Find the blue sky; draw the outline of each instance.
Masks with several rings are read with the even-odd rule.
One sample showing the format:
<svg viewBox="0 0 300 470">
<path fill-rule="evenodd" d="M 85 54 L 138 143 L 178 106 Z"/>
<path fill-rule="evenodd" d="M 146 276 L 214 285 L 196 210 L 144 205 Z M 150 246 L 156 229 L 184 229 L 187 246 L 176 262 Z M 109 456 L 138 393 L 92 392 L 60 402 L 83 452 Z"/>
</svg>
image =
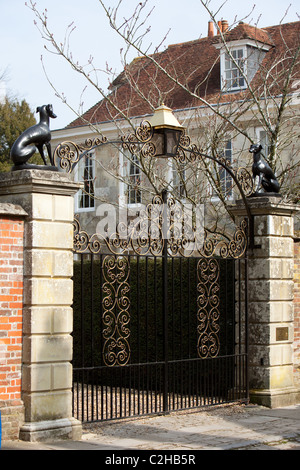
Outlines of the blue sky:
<svg viewBox="0 0 300 470">
<path fill-rule="evenodd" d="M 0 33 L 1 55 L 0 71 L 7 70 L 6 89 L 19 99 L 26 98 L 33 111 L 42 104 L 52 103 L 58 118 L 52 122 L 52 129 L 62 128 L 76 117 L 55 94 L 44 73 L 41 61 L 41 55 L 49 77 L 60 93 L 64 94 L 76 110 L 79 106 L 81 93 L 86 83 L 57 56 L 49 53 L 44 49 L 44 42 L 34 23 L 35 18 L 32 11 L 25 5 L 25 0 L 0 0 Z M 63 41 L 66 29 L 73 21 L 77 28 L 72 35 L 71 48 L 75 57 L 83 64 L 92 53 L 95 62 L 100 69 L 105 69 L 107 64 L 117 72 L 122 70 L 119 53 L 122 44 L 109 25 L 98 0 L 34 0 L 39 10 L 48 9 L 48 20 L 55 35 Z M 207 35 L 208 14 L 198 0 L 149 0 L 149 7 L 156 6 L 148 23 L 151 27 L 146 44 L 152 42 L 155 46 L 163 39 L 167 31 L 171 29 L 164 45 L 188 41 Z M 300 13 L 300 0 L 265 0 L 258 2 L 253 12 L 244 21 L 253 24 L 257 24 L 261 27 L 279 24 L 290 4 L 291 6 L 283 22 L 297 21 Z M 250 13 L 255 2 L 247 0 L 228 0 L 218 14 L 218 19 L 227 19 L 230 25 L 236 19 L 242 19 Z M 101 98 L 97 92 L 90 87 L 88 87 L 83 96 L 85 111 Z M 215 13 L 225 0 L 209 0 L 210 7 Z M 129 12 L 137 4 L 137 0 L 123 0 Z M 105 89 L 108 83 L 108 77 L 104 72 L 100 77 L 101 86 Z M 106 5 L 113 5 L 118 0 L 106 0 Z"/>
</svg>

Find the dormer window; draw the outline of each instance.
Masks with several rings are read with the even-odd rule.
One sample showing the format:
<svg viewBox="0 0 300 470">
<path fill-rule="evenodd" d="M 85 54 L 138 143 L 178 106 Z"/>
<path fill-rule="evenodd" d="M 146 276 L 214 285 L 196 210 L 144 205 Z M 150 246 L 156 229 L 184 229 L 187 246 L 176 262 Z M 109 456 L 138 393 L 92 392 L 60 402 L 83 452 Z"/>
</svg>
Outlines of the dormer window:
<svg viewBox="0 0 300 470">
<path fill-rule="evenodd" d="M 244 68 L 245 64 L 245 52 L 244 48 L 239 48 L 231 51 L 231 55 L 224 53 L 224 72 L 222 77 L 226 90 L 232 90 L 245 88 Z"/>
<path fill-rule="evenodd" d="M 233 41 L 226 44 L 219 44 L 214 47 L 220 49 L 221 87 L 222 91 L 227 92 L 243 90 L 247 87 L 247 82 L 250 83 L 257 71 L 267 51 L 269 50 L 269 46 L 250 40 L 243 40 L 239 41 Z"/>
</svg>

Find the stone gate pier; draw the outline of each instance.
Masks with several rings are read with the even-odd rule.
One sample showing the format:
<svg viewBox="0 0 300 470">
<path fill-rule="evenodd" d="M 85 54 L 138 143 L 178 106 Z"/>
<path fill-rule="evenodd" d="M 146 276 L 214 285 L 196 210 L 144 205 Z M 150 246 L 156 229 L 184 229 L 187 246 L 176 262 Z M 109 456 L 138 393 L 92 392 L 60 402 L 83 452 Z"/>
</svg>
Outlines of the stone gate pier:
<svg viewBox="0 0 300 470">
<path fill-rule="evenodd" d="M 254 219 L 254 250 L 249 250 L 248 261 L 248 296 L 249 318 L 249 376 L 250 400 L 255 403 L 270 407 L 286 406 L 300 401 L 300 389 L 294 385 L 293 364 L 294 314 L 293 304 L 294 282 L 294 216 L 297 210 L 296 206 L 283 202 L 281 198 L 265 194 L 247 199 Z M 247 216 L 242 201 L 237 201 L 236 205 L 231 207 L 231 213 L 237 218 Z"/>
<path fill-rule="evenodd" d="M 72 417 L 72 368 L 71 364 L 73 348 L 72 343 L 72 314 L 73 284 L 71 279 L 73 271 L 73 227 L 74 213 L 73 196 L 79 190 L 79 185 L 71 181 L 67 175 L 57 172 L 41 170 L 21 170 L 0 175 L 0 203 L 18 204 L 26 213 L 24 232 L 24 253 L 23 326 L 22 395 L 25 412 L 25 421 L 20 430 L 20 438 L 29 441 L 44 440 L 48 438 L 81 438 L 81 423 Z"/>
</svg>

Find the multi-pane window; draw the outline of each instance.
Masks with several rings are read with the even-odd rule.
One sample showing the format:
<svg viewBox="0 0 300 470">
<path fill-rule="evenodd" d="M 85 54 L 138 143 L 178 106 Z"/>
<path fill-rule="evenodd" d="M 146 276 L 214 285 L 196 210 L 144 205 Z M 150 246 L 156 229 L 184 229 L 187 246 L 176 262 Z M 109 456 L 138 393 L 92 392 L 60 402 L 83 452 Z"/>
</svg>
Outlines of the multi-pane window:
<svg viewBox="0 0 300 470">
<path fill-rule="evenodd" d="M 83 182 L 84 186 L 83 189 L 79 190 L 77 194 L 77 210 L 87 210 L 95 208 L 94 187 L 95 172 L 93 154 L 87 154 L 80 160 L 77 166 L 77 178 L 76 178 L 78 182 Z"/>
<path fill-rule="evenodd" d="M 221 167 L 220 166 L 219 174 L 222 191 L 226 196 L 227 197 L 231 197 L 232 195 L 232 178 L 229 173 L 225 168 Z M 227 163 L 227 164 L 231 165 L 232 163 L 232 143 L 229 139 L 226 143 L 224 150 L 224 157 Z"/>
<path fill-rule="evenodd" d="M 262 147 L 262 153 L 265 158 L 268 158 L 269 152 L 269 146 L 270 148 L 269 139 L 266 131 L 260 128 L 258 129 L 257 130 L 257 138 L 258 142 Z"/>
<path fill-rule="evenodd" d="M 229 198 L 233 196 L 233 190 L 232 186 L 233 186 L 232 178 L 227 170 L 221 165 L 217 164 L 217 172 L 214 179 L 215 181 L 215 188 L 212 195 L 214 198 L 218 197 L 222 194 L 223 198 Z M 219 156 L 225 159 L 227 166 L 231 166 L 232 162 L 232 143 L 229 139 L 225 144 L 223 151 L 219 152 Z"/>
<path fill-rule="evenodd" d="M 141 203 L 142 199 L 140 186 L 141 182 L 141 171 L 138 162 L 138 158 L 134 155 L 130 155 L 127 165 L 128 165 L 128 183 L 127 187 L 128 199 L 128 204 L 136 204 Z"/>
<path fill-rule="evenodd" d="M 247 88 L 247 81 L 249 84 L 259 69 L 261 63 L 269 47 L 260 45 L 253 43 L 255 44 L 244 44 L 234 47 L 227 45 L 230 49 L 230 53 L 222 47 L 221 50 L 221 71 L 222 87 L 223 91 L 235 91 Z"/>
<path fill-rule="evenodd" d="M 245 48 L 237 49 L 231 51 L 231 56 L 225 52 L 224 69 L 225 87 L 227 90 L 231 90 L 240 89 L 245 87 L 244 69 L 245 61 Z"/>
<path fill-rule="evenodd" d="M 185 196 L 185 171 L 184 164 L 177 163 L 173 161 L 172 165 L 171 186 L 176 196 L 183 197 Z"/>
</svg>

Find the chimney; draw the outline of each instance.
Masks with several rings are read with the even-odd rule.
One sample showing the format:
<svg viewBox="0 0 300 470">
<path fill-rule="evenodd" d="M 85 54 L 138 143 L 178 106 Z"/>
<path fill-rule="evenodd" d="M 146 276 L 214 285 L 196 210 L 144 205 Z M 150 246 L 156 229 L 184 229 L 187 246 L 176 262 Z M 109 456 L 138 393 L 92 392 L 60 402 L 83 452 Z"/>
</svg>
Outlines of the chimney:
<svg viewBox="0 0 300 470">
<path fill-rule="evenodd" d="M 217 30 L 217 34 L 220 34 L 220 32 L 225 33 L 229 28 L 228 21 L 226 20 L 220 20 L 219 22 L 218 20 L 218 25 L 219 29 Z"/>
<path fill-rule="evenodd" d="M 208 37 L 214 37 L 214 25 L 213 21 L 209 21 L 208 24 Z"/>
<path fill-rule="evenodd" d="M 229 27 L 228 22 L 227 20 L 222 20 L 222 31 L 223 33 L 227 31 Z"/>
</svg>

